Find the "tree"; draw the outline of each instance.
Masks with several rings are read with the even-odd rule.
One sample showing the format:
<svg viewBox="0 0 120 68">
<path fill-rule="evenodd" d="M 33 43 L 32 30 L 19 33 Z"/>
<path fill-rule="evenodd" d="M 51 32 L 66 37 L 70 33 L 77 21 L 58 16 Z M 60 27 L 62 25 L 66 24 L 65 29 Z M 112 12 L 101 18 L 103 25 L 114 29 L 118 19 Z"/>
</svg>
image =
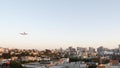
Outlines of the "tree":
<svg viewBox="0 0 120 68">
<path fill-rule="evenodd" d="M 4 53 L 3 52 L 2 57 L 6 59 L 12 58 L 11 57 L 10 53 Z"/>
<path fill-rule="evenodd" d="M 10 63 L 10 67 L 13 68 L 24 68 L 21 64 L 20 62 L 12 61 Z"/>
</svg>

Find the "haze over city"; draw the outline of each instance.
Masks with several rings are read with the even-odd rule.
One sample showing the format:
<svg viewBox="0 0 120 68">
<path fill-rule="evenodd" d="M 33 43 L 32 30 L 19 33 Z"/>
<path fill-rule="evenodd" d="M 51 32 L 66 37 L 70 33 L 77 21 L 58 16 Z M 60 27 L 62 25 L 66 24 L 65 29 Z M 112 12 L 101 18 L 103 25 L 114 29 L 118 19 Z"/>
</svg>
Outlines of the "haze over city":
<svg viewBox="0 0 120 68">
<path fill-rule="evenodd" d="M 66 47 L 71 46 L 78 47 L 76 46 L 87 47 L 93 47 L 98 48 L 96 47 L 103 46 L 109 48 L 117 48 L 120 43 L 120 5 L 120 1 L 118 0 L 69 0 L 1 0 L 0 3 L 0 46 L 3 47 L 17 48 L 46 49 L 50 48 L 51 49 L 63 47 L 61 48 L 68 48 Z M 20 35 L 21 32 L 26 32 L 29 34 L 24 36 Z"/>
</svg>

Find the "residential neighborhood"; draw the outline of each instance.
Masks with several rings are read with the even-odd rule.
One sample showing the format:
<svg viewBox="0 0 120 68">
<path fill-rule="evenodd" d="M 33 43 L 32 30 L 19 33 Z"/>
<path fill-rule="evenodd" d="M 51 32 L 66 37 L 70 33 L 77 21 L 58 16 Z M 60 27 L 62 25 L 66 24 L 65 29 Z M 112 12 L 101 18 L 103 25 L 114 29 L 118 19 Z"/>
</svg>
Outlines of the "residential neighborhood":
<svg viewBox="0 0 120 68">
<path fill-rule="evenodd" d="M 73 48 L 75 47 L 69 47 L 65 49 L 61 48 L 57 49 L 50 49 L 52 50 L 48 49 L 42 50 L 42 51 L 34 49 L 18 49 L 4 48 L 0 47 L 0 64 L 1 66 L 5 64 L 8 64 L 9 65 L 11 61 L 13 61 L 20 62 L 25 68 L 25 66 L 27 67 L 35 64 L 36 63 L 38 67 L 43 66 L 52 68 L 53 65 L 54 66 L 59 66 L 71 68 L 72 66 L 76 66 L 74 68 L 80 67 L 79 66 L 79 65 L 84 67 L 85 68 L 89 68 L 89 66 L 94 66 L 99 67 L 99 65 L 106 65 L 110 66 L 114 65 L 115 66 L 119 66 L 120 60 L 120 46 L 119 44 L 118 48 L 113 49 L 109 49 L 102 46 L 101 46 L 96 49 L 92 47 L 87 48 L 85 47 L 79 47 Z M 54 68 L 56 67 L 53 67 Z"/>
</svg>

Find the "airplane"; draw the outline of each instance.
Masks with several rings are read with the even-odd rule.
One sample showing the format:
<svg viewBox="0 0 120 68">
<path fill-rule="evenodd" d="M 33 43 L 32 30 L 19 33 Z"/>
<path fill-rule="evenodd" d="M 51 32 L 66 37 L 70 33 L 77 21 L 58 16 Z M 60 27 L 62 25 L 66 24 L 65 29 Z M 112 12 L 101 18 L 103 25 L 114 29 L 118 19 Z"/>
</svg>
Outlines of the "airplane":
<svg viewBox="0 0 120 68">
<path fill-rule="evenodd" d="M 21 35 L 28 35 L 28 33 L 24 32 L 22 33 L 19 34 Z"/>
</svg>

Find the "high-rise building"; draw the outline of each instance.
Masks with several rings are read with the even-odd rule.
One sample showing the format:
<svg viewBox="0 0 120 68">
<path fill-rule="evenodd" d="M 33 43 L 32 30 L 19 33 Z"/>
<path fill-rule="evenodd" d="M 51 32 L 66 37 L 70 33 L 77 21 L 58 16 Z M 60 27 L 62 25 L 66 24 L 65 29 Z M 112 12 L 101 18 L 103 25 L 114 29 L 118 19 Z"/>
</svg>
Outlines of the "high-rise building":
<svg viewBox="0 0 120 68">
<path fill-rule="evenodd" d="M 103 55 L 104 50 L 103 46 L 99 46 L 101 47 L 97 48 L 97 51 L 99 55 Z"/>
<path fill-rule="evenodd" d="M 119 49 L 118 47 L 120 53 L 120 44 L 118 45 L 119 47 Z"/>
<path fill-rule="evenodd" d="M 90 53 L 94 53 L 95 52 L 95 48 L 91 47 L 89 47 L 89 51 Z"/>
</svg>

